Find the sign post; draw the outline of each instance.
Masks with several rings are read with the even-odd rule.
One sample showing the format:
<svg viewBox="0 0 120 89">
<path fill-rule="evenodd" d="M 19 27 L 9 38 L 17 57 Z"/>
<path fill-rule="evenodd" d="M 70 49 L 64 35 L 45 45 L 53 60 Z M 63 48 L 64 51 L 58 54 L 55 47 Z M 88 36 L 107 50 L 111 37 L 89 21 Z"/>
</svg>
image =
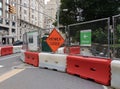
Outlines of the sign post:
<svg viewBox="0 0 120 89">
<path fill-rule="evenodd" d="M 80 31 L 80 45 L 83 46 L 91 46 L 91 30 L 84 30 Z"/>
<path fill-rule="evenodd" d="M 54 28 L 47 39 L 46 40 L 47 44 L 49 45 L 53 52 L 54 52 L 64 43 L 64 39 L 63 38 L 58 31 Z"/>
</svg>

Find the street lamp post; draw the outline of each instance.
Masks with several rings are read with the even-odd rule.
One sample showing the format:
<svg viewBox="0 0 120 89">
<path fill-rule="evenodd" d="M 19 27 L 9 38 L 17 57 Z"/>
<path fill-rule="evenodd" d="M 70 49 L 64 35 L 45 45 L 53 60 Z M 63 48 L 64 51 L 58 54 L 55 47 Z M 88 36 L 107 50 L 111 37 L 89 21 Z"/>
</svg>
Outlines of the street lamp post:
<svg viewBox="0 0 120 89">
<path fill-rule="evenodd" d="M 57 7 L 57 28 L 59 28 L 59 21 L 60 9 L 59 0 L 56 1 Z"/>
</svg>

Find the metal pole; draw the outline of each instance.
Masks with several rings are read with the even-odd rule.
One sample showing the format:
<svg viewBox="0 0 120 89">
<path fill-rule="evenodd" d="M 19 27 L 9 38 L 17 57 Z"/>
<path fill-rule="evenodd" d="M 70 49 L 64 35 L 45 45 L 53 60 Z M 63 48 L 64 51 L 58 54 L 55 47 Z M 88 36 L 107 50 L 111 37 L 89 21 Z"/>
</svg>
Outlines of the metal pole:
<svg viewBox="0 0 120 89">
<path fill-rule="evenodd" d="M 59 17 L 60 11 L 59 4 L 59 0 L 57 0 L 56 5 L 57 3 L 57 27 L 59 30 Z"/>
<path fill-rule="evenodd" d="M 115 56 L 115 16 L 112 17 L 113 27 L 113 59 Z"/>
<path fill-rule="evenodd" d="M 110 57 L 110 18 L 108 18 L 108 57 Z"/>
<path fill-rule="evenodd" d="M 85 24 L 95 22 L 104 20 L 108 20 L 108 18 L 104 18 L 100 19 L 89 21 L 78 23 L 67 25 L 69 26 L 73 26 Z"/>
<path fill-rule="evenodd" d="M 70 46 L 70 26 L 68 26 L 68 46 Z"/>
<path fill-rule="evenodd" d="M 58 8 L 58 12 L 57 12 L 57 26 L 59 30 L 59 13 L 60 13 Z M 58 7 L 59 8 L 59 7 Z"/>
</svg>

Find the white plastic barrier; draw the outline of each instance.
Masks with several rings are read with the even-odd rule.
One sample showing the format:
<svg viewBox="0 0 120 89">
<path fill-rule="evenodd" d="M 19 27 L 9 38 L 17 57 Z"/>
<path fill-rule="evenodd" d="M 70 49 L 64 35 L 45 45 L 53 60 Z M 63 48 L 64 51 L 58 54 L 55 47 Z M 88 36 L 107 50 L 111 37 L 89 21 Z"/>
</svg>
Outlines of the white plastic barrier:
<svg viewBox="0 0 120 89">
<path fill-rule="evenodd" d="M 117 60 L 113 60 L 111 63 L 111 86 L 115 88 L 119 88 L 120 89 L 120 61 Z"/>
<path fill-rule="evenodd" d="M 25 51 L 26 50 L 21 50 L 20 60 L 21 59 L 24 63 L 25 61 L 25 53 L 24 55 Z"/>
<path fill-rule="evenodd" d="M 17 53 L 21 52 L 22 46 L 13 46 L 13 53 Z"/>
<path fill-rule="evenodd" d="M 39 53 L 39 67 L 51 69 L 55 69 L 59 71 L 65 72 L 66 70 L 66 61 L 67 55 L 59 54 L 43 53 Z"/>
<path fill-rule="evenodd" d="M 58 49 L 56 53 L 60 54 L 64 54 L 64 48 L 66 47 L 62 47 L 58 48 Z"/>
</svg>

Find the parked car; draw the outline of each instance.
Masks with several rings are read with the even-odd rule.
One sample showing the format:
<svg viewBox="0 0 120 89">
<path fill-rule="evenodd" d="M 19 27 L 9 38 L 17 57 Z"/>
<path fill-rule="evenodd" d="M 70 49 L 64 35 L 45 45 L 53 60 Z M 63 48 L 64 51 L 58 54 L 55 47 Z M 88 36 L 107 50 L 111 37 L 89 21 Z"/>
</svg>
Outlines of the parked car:
<svg viewBox="0 0 120 89">
<path fill-rule="evenodd" d="M 22 45 L 23 43 L 23 41 L 18 40 L 14 42 L 13 41 L 13 46 Z"/>
</svg>

